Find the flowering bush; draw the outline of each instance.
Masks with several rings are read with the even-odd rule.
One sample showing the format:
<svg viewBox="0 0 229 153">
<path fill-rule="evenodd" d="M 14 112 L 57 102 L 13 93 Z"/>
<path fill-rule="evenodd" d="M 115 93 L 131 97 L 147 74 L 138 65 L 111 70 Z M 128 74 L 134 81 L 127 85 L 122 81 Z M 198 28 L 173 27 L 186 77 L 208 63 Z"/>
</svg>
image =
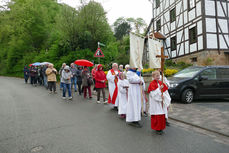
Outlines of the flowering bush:
<svg viewBox="0 0 229 153">
<path fill-rule="evenodd" d="M 143 74 L 146 73 L 150 73 L 154 71 L 154 69 L 148 68 L 149 69 L 144 69 L 142 70 Z"/>
<path fill-rule="evenodd" d="M 168 77 L 173 75 L 179 71 L 176 69 L 166 69 L 164 72 L 165 76 L 167 76 Z M 149 69 L 143 69 L 142 72 L 143 74 L 147 73 L 151 73 L 156 69 L 147 68 Z M 104 72 L 107 76 L 108 71 L 104 71 Z"/>
<path fill-rule="evenodd" d="M 168 77 L 173 75 L 179 71 L 175 69 L 166 69 L 164 73 L 166 77 L 167 76 Z"/>
</svg>

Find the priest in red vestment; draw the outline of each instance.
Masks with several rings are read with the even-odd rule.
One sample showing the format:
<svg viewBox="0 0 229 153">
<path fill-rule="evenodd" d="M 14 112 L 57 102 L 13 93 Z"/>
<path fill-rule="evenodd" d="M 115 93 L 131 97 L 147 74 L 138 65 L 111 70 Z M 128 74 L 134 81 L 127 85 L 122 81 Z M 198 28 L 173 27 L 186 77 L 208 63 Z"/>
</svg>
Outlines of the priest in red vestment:
<svg viewBox="0 0 229 153">
<path fill-rule="evenodd" d="M 109 92 L 108 103 L 115 107 L 116 109 L 118 106 L 118 84 L 117 86 L 118 82 L 118 75 L 120 72 L 118 69 L 118 65 L 117 63 L 113 63 L 112 68 L 113 69 L 109 70 L 106 77 L 108 81 L 108 86 Z"/>
</svg>

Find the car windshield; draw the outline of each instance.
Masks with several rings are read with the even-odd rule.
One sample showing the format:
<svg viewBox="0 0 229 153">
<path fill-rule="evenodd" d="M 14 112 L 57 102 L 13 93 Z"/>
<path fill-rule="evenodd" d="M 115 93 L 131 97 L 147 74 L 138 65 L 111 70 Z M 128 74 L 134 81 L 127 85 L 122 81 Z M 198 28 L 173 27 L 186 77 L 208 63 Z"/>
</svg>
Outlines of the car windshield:
<svg viewBox="0 0 229 153">
<path fill-rule="evenodd" d="M 200 67 L 189 67 L 191 68 L 187 68 L 181 71 L 174 75 L 174 77 L 183 78 L 190 78 L 196 75 L 202 68 Z"/>
</svg>

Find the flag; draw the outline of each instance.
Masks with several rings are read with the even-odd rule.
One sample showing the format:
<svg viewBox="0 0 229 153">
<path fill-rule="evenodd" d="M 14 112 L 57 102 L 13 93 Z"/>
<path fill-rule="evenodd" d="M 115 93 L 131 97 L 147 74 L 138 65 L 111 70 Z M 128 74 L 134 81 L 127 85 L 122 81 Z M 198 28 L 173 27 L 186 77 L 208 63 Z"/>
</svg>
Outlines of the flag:
<svg viewBox="0 0 229 153">
<path fill-rule="evenodd" d="M 143 68 L 142 63 L 143 52 L 144 46 L 144 38 L 138 36 L 134 34 L 130 33 L 130 67 L 133 68 L 141 68 L 141 69 Z"/>
<path fill-rule="evenodd" d="M 160 55 L 161 55 L 161 49 L 163 46 L 163 44 L 161 40 L 150 39 L 149 37 L 148 41 L 149 55 L 149 67 L 152 68 L 161 68 L 161 58 L 158 58 L 155 56 Z"/>
</svg>

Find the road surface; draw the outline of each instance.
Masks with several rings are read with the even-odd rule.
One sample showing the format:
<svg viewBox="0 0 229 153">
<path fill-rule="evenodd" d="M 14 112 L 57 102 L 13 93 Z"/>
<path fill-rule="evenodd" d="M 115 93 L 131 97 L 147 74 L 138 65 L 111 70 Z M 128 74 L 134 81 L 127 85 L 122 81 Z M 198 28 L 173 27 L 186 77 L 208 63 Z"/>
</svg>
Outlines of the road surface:
<svg viewBox="0 0 229 153">
<path fill-rule="evenodd" d="M 84 100 L 81 96 L 75 95 L 73 100 L 69 102 L 62 100 L 60 92 L 58 88 L 58 94 L 48 94 L 48 91 L 42 87 L 33 87 L 29 84 L 24 84 L 23 79 L 0 77 L 0 153 L 28 153 L 32 152 L 47 153 L 227 153 L 229 149 L 229 145 L 215 141 L 212 137 L 199 133 L 194 130 L 188 130 L 174 124 L 166 129 L 164 135 L 160 136 L 155 134 L 150 128 L 150 121 L 149 117 L 142 119 L 143 128 L 135 128 L 127 124 L 123 120 L 119 118 L 116 112 L 111 110 L 108 105 L 96 104 L 96 100 Z"/>
</svg>

